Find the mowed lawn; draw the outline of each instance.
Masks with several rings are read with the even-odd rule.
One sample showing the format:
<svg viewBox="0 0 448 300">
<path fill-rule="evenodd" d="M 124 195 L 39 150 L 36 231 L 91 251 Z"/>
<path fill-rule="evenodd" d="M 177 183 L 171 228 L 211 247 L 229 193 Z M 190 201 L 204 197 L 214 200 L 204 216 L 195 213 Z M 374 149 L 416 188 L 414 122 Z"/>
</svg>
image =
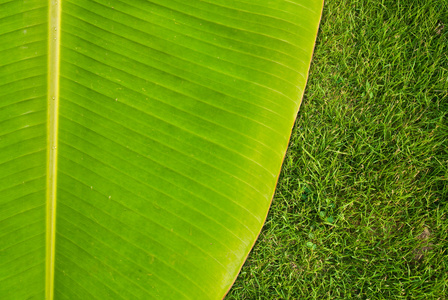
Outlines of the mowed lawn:
<svg viewBox="0 0 448 300">
<path fill-rule="evenodd" d="M 308 83 L 292 136 L 270 212 L 259 239 L 226 299 L 448 299 L 448 19 L 448 0 L 326 0 Z"/>
</svg>

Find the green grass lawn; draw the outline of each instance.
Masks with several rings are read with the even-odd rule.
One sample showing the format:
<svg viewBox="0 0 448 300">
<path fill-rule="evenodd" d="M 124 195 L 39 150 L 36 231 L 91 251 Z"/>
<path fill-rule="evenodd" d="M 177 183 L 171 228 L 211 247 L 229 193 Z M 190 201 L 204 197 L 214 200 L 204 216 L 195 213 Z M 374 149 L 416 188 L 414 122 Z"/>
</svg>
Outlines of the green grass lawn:
<svg viewBox="0 0 448 300">
<path fill-rule="evenodd" d="M 268 218 L 259 239 L 226 299 L 448 299 L 448 36 L 448 0 L 328 0 L 325 4 L 307 88 L 294 130 Z"/>
</svg>

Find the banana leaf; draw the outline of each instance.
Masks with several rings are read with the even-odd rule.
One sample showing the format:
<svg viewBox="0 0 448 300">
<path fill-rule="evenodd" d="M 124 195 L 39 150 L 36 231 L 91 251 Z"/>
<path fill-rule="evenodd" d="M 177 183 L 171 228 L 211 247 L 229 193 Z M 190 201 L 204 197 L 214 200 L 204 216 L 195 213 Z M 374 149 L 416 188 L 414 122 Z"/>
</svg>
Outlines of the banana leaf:
<svg viewBox="0 0 448 300">
<path fill-rule="evenodd" d="M 222 299 L 230 288 L 260 232 L 268 211 L 295 118 L 303 95 L 323 4 L 320 0 L 0 0 L 0 299 Z"/>
</svg>

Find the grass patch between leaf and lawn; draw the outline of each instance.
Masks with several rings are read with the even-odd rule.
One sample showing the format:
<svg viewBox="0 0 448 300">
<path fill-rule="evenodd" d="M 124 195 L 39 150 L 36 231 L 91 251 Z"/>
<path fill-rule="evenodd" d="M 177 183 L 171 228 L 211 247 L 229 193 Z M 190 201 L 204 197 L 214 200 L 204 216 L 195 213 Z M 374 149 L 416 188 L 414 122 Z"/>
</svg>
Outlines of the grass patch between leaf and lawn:
<svg viewBox="0 0 448 300">
<path fill-rule="evenodd" d="M 226 299 L 448 299 L 448 26 L 448 0 L 383 1 L 355 0 L 344 1 L 328 0 L 325 4 L 308 83 L 302 105 L 293 132 L 269 215 L 256 244 Z"/>
</svg>

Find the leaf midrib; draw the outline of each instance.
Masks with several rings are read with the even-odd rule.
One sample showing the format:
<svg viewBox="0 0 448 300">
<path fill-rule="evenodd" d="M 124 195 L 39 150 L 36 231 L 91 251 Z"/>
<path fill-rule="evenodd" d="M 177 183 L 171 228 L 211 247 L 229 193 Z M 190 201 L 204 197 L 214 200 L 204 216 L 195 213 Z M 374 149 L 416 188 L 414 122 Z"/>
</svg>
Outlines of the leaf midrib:
<svg viewBox="0 0 448 300">
<path fill-rule="evenodd" d="M 47 119 L 47 166 L 46 195 L 46 275 L 45 289 L 46 300 L 52 300 L 54 295 L 54 270 L 55 248 L 56 204 L 57 167 L 58 141 L 58 121 L 59 99 L 59 79 L 60 59 L 61 5 L 60 0 L 49 0 L 48 23 L 48 71 L 47 100 L 48 104 Z"/>
</svg>

